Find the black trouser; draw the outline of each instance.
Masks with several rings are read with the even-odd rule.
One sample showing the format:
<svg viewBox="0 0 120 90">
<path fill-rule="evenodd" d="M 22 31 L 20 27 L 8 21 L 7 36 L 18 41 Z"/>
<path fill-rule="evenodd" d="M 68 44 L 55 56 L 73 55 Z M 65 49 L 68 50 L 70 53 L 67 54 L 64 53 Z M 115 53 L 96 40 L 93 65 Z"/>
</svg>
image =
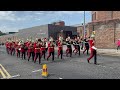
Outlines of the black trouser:
<svg viewBox="0 0 120 90">
<path fill-rule="evenodd" d="M 86 50 L 87 50 L 87 56 L 89 53 L 89 46 L 85 46 L 85 50 L 83 51 L 83 55 Z"/>
<path fill-rule="evenodd" d="M 117 46 L 117 50 L 118 50 L 120 46 Z"/>
<path fill-rule="evenodd" d="M 48 48 L 46 48 L 45 50 L 45 54 L 47 52 Z"/>
<path fill-rule="evenodd" d="M 69 53 L 71 58 L 72 54 L 72 48 L 68 48 L 68 52 L 67 50 L 66 55 L 67 57 Z"/>
<path fill-rule="evenodd" d="M 96 50 L 93 51 L 94 57 L 94 64 L 97 64 L 97 54 Z"/>
<path fill-rule="evenodd" d="M 81 46 L 77 45 L 77 51 L 76 54 L 78 51 L 80 56 L 80 47 Z"/>
<path fill-rule="evenodd" d="M 47 51 L 42 51 L 41 55 L 41 59 L 44 54 L 44 60 L 45 58 L 45 52 Z"/>
<path fill-rule="evenodd" d="M 63 50 L 59 50 L 61 51 L 58 51 L 58 59 L 60 54 L 61 56 L 61 58 L 62 60 Z"/>
<path fill-rule="evenodd" d="M 26 52 L 21 52 L 22 60 L 24 56 L 24 59 L 26 59 L 25 55 L 26 57 Z"/>
<path fill-rule="evenodd" d="M 17 59 L 19 57 L 20 59 L 20 50 L 17 50 Z"/>
<path fill-rule="evenodd" d="M 39 65 L 41 62 L 41 57 L 40 53 L 35 53 L 34 62 L 35 64 L 38 57 L 39 59 Z"/>
<path fill-rule="evenodd" d="M 28 62 L 32 54 L 32 59 L 34 62 L 34 52 L 28 52 Z"/>
<path fill-rule="evenodd" d="M 97 52 L 98 51 L 94 50 L 90 52 L 92 53 L 91 54 L 90 57 L 86 60 L 89 60 L 94 57 L 94 64 L 97 64 Z"/>
<path fill-rule="evenodd" d="M 54 62 L 54 50 L 53 52 L 49 52 L 49 54 L 47 58 L 47 61 L 48 59 L 51 55 L 52 53 L 52 59 Z"/>
<path fill-rule="evenodd" d="M 10 49 L 6 47 L 6 51 L 9 55 L 9 50 L 7 49 Z"/>
<path fill-rule="evenodd" d="M 83 42 L 81 45 L 81 50 L 83 50 Z"/>
<path fill-rule="evenodd" d="M 11 55 L 15 55 L 15 48 L 11 48 Z"/>
</svg>

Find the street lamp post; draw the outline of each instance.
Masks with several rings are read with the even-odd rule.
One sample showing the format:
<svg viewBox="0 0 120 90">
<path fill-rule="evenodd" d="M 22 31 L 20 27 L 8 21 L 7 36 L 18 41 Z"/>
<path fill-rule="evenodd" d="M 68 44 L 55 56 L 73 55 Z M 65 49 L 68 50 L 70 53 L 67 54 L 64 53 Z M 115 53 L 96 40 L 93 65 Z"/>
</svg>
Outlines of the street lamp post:
<svg viewBox="0 0 120 90">
<path fill-rule="evenodd" d="M 84 40 L 85 38 L 85 10 L 84 12 L 84 32 L 83 30 Z"/>
</svg>

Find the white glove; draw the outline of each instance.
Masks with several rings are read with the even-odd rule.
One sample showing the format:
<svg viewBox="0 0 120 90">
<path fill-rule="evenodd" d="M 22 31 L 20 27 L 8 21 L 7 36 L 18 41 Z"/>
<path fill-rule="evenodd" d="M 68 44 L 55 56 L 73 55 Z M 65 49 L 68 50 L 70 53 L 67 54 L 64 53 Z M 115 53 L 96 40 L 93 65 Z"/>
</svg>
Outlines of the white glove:
<svg viewBox="0 0 120 90">
<path fill-rule="evenodd" d="M 91 47 L 96 50 L 97 50 L 97 48 L 93 46 Z"/>
</svg>

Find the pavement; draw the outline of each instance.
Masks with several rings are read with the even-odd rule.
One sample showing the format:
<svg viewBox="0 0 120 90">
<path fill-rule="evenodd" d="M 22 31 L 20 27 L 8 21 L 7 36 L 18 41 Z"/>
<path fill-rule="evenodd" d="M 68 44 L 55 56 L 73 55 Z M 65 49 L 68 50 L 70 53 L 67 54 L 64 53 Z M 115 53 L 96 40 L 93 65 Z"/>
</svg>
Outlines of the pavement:
<svg viewBox="0 0 120 90">
<path fill-rule="evenodd" d="M 98 49 L 97 52 L 98 54 L 111 56 L 120 56 L 120 50 L 112 49 Z"/>
<path fill-rule="evenodd" d="M 120 54 L 120 50 L 112 49 L 99 49 L 98 47 L 97 52 L 97 54 L 105 55 L 110 56 L 118 56 L 119 58 Z M 67 47 L 65 45 L 63 49 L 65 51 Z M 81 51 L 83 51 L 82 49 Z M 57 49 L 57 48 L 56 47 L 56 49 Z M 90 51 L 89 50 L 89 52 L 90 52 Z"/>
</svg>

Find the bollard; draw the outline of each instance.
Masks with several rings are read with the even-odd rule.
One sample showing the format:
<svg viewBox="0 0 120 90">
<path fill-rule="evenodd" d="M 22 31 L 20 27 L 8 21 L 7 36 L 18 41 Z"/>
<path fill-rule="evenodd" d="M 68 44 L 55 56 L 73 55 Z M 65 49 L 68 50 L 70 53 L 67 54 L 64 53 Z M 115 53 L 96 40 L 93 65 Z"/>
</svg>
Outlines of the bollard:
<svg viewBox="0 0 120 90">
<path fill-rule="evenodd" d="M 44 77 L 48 77 L 47 65 L 45 63 L 42 68 L 42 76 Z"/>
</svg>

